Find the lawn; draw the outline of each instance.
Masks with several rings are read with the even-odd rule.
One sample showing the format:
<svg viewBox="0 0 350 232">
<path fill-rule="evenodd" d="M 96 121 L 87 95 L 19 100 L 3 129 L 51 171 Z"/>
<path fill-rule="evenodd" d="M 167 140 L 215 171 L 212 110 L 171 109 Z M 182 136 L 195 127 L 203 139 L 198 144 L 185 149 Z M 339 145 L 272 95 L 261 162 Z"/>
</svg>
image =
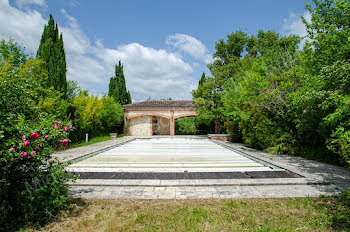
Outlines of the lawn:
<svg viewBox="0 0 350 232">
<path fill-rule="evenodd" d="M 303 199 L 256 199 L 234 200 L 99 200 L 95 199 L 89 200 L 76 200 L 70 211 L 55 221 L 43 227 L 41 231 L 166 231 L 322 231 L 349 230 L 349 207 L 337 198 L 305 198 Z"/>
<path fill-rule="evenodd" d="M 83 142 L 68 145 L 68 148 L 66 149 L 78 148 L 76 147 L 81 147 L 89 145 L 100 142 L 107 141 L 113 139 L 109 136 L 111 135 L 105 135 L 103 136 L 95 137 L 89 140 L 87 144 L 85 141 L 81 141 Z M 118 134 L 117 137 L 118 138 L 125 136 L 124 134 Z"/>
</svg>

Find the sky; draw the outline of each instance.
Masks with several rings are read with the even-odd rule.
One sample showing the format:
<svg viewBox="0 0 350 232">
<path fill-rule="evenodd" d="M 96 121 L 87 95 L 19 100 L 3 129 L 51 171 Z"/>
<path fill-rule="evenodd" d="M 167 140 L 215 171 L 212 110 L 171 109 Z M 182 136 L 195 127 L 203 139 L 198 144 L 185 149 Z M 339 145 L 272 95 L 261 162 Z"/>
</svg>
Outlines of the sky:
<svg viewBox="0 0 350 232">
<path fill-rule="evenodd" d="M 306 30 L 300 19 L 301 15 L 311 18 L 305 9 L 305 0 L 247 0 L 243 1 L 233 0 L 127 0 L 123 1 L 112 0 L 0 0 L 0 39 L 13 39 L 24 46 L 29 53 L 35 56 L 44 27 L 51 13 L 63 35 L 67 66 L 67 80 L 75 80 L 84 89 L 95 95 L 100 96 L 108 92 L 108 85 L 110 77 L 114 75 L 114 66 L 119 60 L 123 62 L 127 88 L 131 91 L 132 101 L 140 101 L 148 99 L 191 99 L 191 91 L 196 88 L 203 72 L 210 76 L 207 64 L 213 61 L 212 55 L 215 51 L 215 43 L 221 39 L 225 39 L 226 35 L 241 29 L 249 34 L 256 34 L 259 29 L 272 30 L 283 35 L 296 34 L 302 36 L 306 36 Z"/>
</svg>

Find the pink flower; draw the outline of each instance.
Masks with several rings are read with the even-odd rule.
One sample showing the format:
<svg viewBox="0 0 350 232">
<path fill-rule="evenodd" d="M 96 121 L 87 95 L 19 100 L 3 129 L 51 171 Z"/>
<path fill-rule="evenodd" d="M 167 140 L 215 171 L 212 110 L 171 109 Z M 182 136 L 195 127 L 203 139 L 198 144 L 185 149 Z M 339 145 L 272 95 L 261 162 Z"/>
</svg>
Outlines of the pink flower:
<svg viewBox="0 0 350 232">
<path fill-rule="evenodd" d="M 56 123 L 59 123 L 59 121 L 56 121 Z"/>
<path fill-rule="evenodd" d="M 63 147 L 67 147 L 68 143 L 68 141 L 69 140 L 65 139 L 61 142 L 61 144 Z"/>
<path fill-rule="evenodd" d="M 44 135 L 43 138 L 46 139 L 48 138 L 48 135 Z"/>
<path fill-rule="evenodd" d="M 36 139 L 37 139 L 41 136 L 37 133 L 32 133 L 31 136 L 31 138 Z"/>
<path fill-rule="evenodd" d="M 13 147 L 9 149 L 9 152 L 15 151 L 15 147 L 14 149 Z"/>
<path fill-rule="evenodd" d="M 58 129 L 57 128 L 59 127 L 58 123 L 54 123 L 54 128 Z M 56 122 L 57 122 L 57 121 L 56 120 Z"/>
<path fill-rule="evenodd" d="M 37 145 L 34 150 L 37 151 L 41 150 L 40 149 L 39 145 L 38 147 Z"/>
<path fill-rule="evenodd" d="M 26 147 L 28 147 L 30 144 L 30 142 L 28 141 L 26 141 L 22 144 Z"/>
<path fill-rule="evenodd" d="M 22 140 L 26 140 L 26 136 L 24 134 L 22 137 Z"/>
<path fill-rule="evenodd" d="M 33 157 L 36 156 L 36 151 L 33 151 L 32 154 Z"/>
<path fill-rule="evenodd" d="M 24 157 L 28 154 L 26 152 L 22 151 L 21 154 L 22 157 Z"/>
<path fill-rule="evenodd" d="M 68 131 L 70 129 L 68 127 L 64 127 L 63 129 L 64 131 Z"/>
<path fill-rule="evenodd" d="M 72 129 L 72 125 L 71 124 L 68 128 L 69 130 Z"/>
<path fill-rule="evenodd" d="M 62 135 L 62 132 L 59 132 L 60 135 Z"/>
</svg>

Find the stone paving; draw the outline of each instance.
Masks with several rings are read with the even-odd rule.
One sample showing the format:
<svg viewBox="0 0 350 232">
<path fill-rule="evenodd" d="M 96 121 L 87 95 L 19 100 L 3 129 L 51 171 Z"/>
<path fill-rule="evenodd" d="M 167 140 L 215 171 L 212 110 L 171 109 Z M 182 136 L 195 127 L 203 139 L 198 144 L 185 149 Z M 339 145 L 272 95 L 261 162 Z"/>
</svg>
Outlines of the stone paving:
<svg viewBox="0 0 350 232">
<path fill-rule="evenodd" d="M 67 162 L 83 156 L 88 154 L 89 153 L 96 152 L 102 149 L 104 149 L 123 142 L 134 139 L 134 137 L 130 136 L 125 136 L 123 137 L 109 140 L 85 146 L 71 149 L 59 151 L 54 153 L 52 157 L 56 157 L 62 161 Z"/>
<path fill-rule="evenodd" d="M 233 198 L 276 198 L 299 197 L 316 197 L 320 195 L 331 195 L 341 192 L 335 186 L 331 185 L 260 185 L 256 186 L 252 185 L 253 186 L 178 186 L 174 187 L 164 186 L 71 186 L 71 193 L 72 197 L 113 199 L 117 198 L 126 199 L 188 199 Z"/>
<path fill-rule="evenodd" d="M 192 199 L 215 198 L 275 198 L 298 197 L 316 197 L 320 195 L 333 195 L 350 188 L 350 171 L 343 168 L 298 157 L 283 155 L 273 155 L 252 149 L 248 148 L 242 144 L 226 142 L 216 142 L 233 148 L 265 161 L 303 176 L 303 178 L 238 179 L 180 180 L 119 180 L 111 179 L 107 180 L 93 179 L 79 180 L 75 183 L 71 183 L 70 192 L 73 197 L 92 198 L 103 198 L 142 199 Z M 79 155 L 74 151 L 68 150 L 55 155 L 62 157 L 77 157 L 85 155 L 90 150 L 89 147 L 83 147 L 85 152 L 79 149 Z M 115 144 L 119 142 L 125 141 L 132 138 L 125 137 L 123 140 L 107 141 L 108 143 L 94 144 L 93 150 L 95 151 Z M 67 156 L 65 152 L 69 153 Z"/>
</svg>

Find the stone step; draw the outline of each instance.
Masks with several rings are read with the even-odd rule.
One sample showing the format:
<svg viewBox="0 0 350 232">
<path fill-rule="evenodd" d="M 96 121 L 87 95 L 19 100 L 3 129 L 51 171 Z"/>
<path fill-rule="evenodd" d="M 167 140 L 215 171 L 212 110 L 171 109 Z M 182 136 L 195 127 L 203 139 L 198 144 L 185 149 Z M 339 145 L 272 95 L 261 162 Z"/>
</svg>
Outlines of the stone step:
<svg viewBox="0 0 350 232">
<path fill-rule="evenodd" d="M 75 182 L 69 182 L 68 184 L 71 186 L 119 186 L 123 187 L 132 186 L 155 186 L 153 187 L 164 186 L 162 187 L 170 186 L 174 187 L 179 186 L 250 186 L 273 185 L 315 185 L 326 184 L 319 180 L 314 179 L 300 178 L 271 178 L 269 179 L 195 179 L 191 180 L 187 179 L 173 180 L 161 180 L 139 179 L 136 180 L 132 179 L 80 179 Z"/>
<path fill-rule="evenodd" d="M 92 167 L 79 167 L 69 166 L 69 167 L 65 169 L 72 172 L 112 172 L 116 173 L 125 172 L 148 172 L 152 173 L 163 172 L 207 172 L 234 172 L 257 171 L 279 171 L 282 169 L 272 169 L 268 167 L 243 167 L 217 168 L 205 168 L 201 167 L 193 168 L 183 168 L 185 167 L 177 168 L 164 168 L 160 167 L 156 168 L 139 168 L 131 167 L 127 168 L 99 167 L 96 168 Z"/>
<path fill-rule="evenodd" d="M 255 162 L 242 162 L 232 163 L 220 164 L 216 164 L 210 163 L 212 164 L 204 163 L 205 164 L 199 163 L 187 163 L 189 164 L 183 163 L 123 163 L 115 163 L 111 162 L 109 163 L 79 163 L 69 166 L 72 167 L 101 167 L 101 168 L 105 167 L 126 168 L 130 167 L 131 168 L 186 168 L 199 168 L 203 167 L 208 168 L 222 168 L 249 167 L 262 167 L 264 166 Z"/>
</svg>

